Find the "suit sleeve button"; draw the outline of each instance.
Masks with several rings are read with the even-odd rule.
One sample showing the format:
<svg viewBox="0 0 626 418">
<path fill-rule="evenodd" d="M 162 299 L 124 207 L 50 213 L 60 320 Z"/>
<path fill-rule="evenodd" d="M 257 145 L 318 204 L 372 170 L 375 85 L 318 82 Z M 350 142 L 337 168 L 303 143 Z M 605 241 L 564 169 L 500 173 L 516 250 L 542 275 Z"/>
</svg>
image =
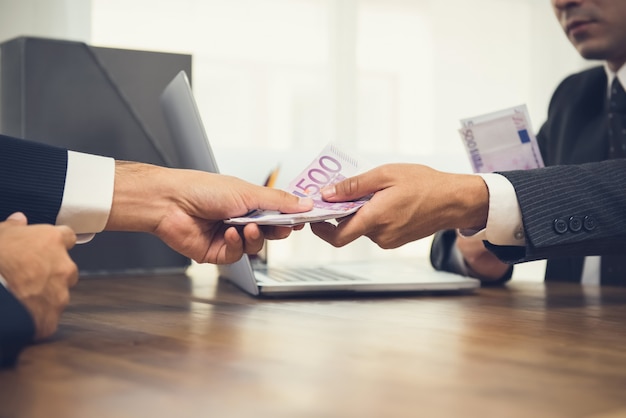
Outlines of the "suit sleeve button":
<svg viewBox="0 0 626 418">
<path fill-rule="evenodd" d="M 568 226 L 567 222 L 564 219 L 558 218 L 554 220 L 554 230 L 559 234 L 563 234 L 568 231 Z"/>
<path fill-rule="evenodd" d="M 580 216 L 571 216 L 569 220 L 569 229 L 573 232 L 578 232 L 582 229 L 583 225 L 583 222 Z"/>
<path fill-rule="evenodd" d="M 586 231 L 591 231 L 595 229 L 596 227 L 596 223 L 594 218 L 590 216 L 585 216 L 583 220 L 583 226 Z"/>
</svg>

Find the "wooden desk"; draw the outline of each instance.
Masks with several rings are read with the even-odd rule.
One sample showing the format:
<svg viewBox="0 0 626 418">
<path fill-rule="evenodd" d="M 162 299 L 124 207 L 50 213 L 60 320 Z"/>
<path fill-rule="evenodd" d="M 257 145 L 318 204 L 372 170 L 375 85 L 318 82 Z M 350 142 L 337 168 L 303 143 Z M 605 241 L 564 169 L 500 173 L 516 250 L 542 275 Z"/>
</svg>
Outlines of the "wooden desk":
<svg viewBox="0 0 626 418">
<path fill-rule="evenodd" d="M 567 284 L 513 283 L 504 289 L 481 289 L 474 295 L 426 297 L 377 297 L 256 300 L 206 274 L 193 280 L 184 276 L 83 279 L 74 290 L 72 301 L 53 340 L 26 349 L 16 369 L 0 373 L 0 417 L 92 418 L 107 417 L 459 417 L 626 417 L 626 288 L 587 288 Z"/>
</svg>

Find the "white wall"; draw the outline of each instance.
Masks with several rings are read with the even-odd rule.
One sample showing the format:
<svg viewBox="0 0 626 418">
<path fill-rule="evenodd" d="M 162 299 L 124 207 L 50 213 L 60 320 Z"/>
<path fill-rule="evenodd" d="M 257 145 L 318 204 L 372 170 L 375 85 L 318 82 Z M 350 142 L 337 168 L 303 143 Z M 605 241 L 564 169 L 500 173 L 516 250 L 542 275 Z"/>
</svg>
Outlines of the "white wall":
<svg viewBox="0 0 626 418">
<path fill-rule="evenodd" d="M 0 41 L 23 35 L 49 37 L 81 41 L 89 41 L 91 37 L 91 2 L 83 0 L 0 0 Z"/>
</svg>

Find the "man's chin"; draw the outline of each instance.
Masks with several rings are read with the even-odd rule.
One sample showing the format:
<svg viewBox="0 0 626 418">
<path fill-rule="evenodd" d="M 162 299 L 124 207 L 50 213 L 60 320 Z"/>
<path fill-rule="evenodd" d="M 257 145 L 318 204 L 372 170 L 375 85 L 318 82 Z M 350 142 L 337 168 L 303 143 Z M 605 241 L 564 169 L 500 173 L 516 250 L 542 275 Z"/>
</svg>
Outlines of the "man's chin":
<svg viewBox="0 0 626 418">
<path fill-rule="evenodd" d="M 610 54 L 607 48 L 603 45 L 595 44 L 588 42 L 583 42 L 575 45 L 577 50 L 582 57 L 589 60 L 606 60 Z"/>
</svg>

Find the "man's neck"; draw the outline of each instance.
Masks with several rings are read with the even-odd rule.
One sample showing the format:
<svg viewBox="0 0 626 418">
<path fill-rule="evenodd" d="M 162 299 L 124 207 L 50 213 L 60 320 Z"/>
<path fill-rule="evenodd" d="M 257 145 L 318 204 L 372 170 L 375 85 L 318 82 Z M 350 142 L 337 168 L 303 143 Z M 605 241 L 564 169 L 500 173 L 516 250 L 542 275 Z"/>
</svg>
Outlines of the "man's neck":
<svg viewBox="0 0 626 418">
<path fill-rule="evenodd" d="M 624 59 L 620 59 L 622 60 L 616 60 L 606 61 L 608 67 L 613 73 L 617 73 L 621 67 L 625 64 L 626 60 Z"/>
</svg>

